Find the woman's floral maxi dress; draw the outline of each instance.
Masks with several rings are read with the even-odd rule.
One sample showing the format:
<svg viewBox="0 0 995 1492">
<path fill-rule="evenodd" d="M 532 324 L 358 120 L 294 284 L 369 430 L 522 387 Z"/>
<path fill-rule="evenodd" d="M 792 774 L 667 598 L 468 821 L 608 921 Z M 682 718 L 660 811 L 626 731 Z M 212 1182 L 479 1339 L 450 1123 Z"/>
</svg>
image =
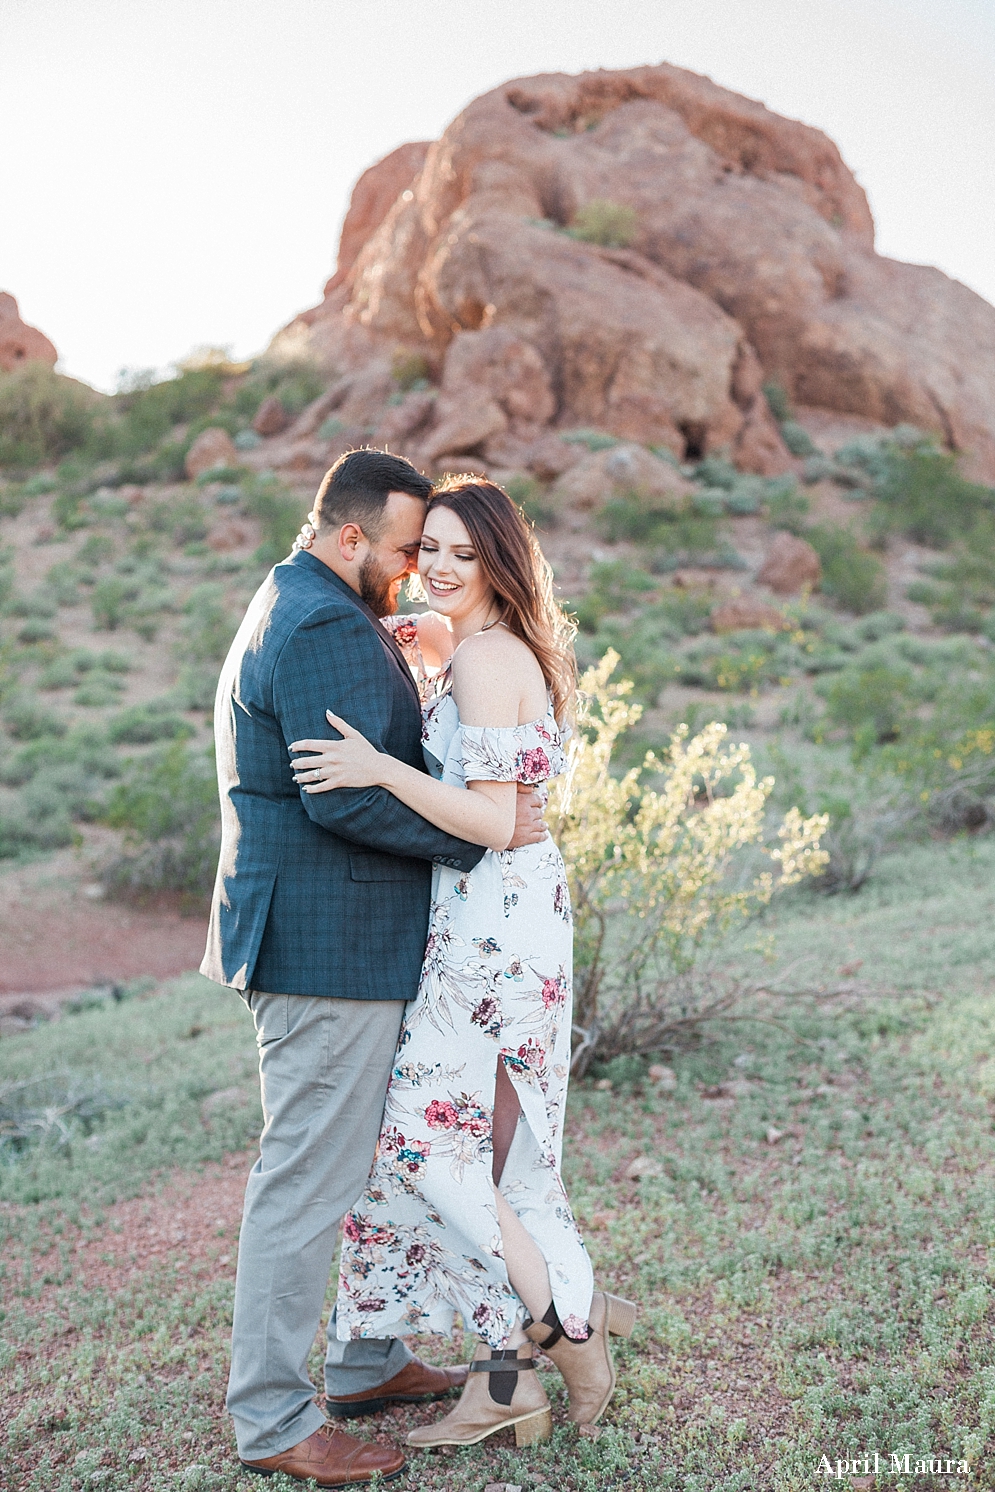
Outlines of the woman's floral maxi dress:
<svg viewBox="0 0 995 1492">
<path fill-rule="evenodd" d="M 519 1099 L 521 1115 L 502 1175 L 501 1191 L 545 1256 L 557 1312 L 569 1336 L 585 1338 L 593 1284 L 590 1262 L 570 1210 L 560 1175 L 563 1117 L 570 1061 L 572 945 L 571 911 L 563 860 L 551 840 L 512 851 L 488 852 L 470 874 L 435 866 L 427 950 L 418 994 L 407 1008 L 387 1097 L 379 1145 L 366 1192 L 345 1220 L 337 1309 L 338 1337 L 389 1337 L 422 1331 L 451 1332 L 456 1314 L 494 1348 L 502 1345 L 525 1309 L 507 1279 L 492 1187 L 492 1119 L 497 1061 L 503 1060 Z M 516 781 L 541 786 L 564 768 L 561 740 L 552 711 L 534 723 L 507 729 L 463 726 L 451 692 L 442 692 L 425 704 L 423 737 L 426 760 L 434 777 L 463 787 L 470 780 Z M 399 617 L 391 628 L 401 645 L 412 644 Z"/>
</svg>

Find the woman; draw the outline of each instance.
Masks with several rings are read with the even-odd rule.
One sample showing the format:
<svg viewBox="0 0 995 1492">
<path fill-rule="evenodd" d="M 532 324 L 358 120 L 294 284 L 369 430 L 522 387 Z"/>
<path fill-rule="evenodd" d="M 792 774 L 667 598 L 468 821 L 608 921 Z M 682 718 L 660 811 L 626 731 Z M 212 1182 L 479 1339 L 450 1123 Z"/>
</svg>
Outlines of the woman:
<svg viewBox="0 0 995 1492">
<path fill-rule="evenodd" d="M 419 993 L 407 1010 L 386 1104 L 378 1151 L 366 1193 L 346 1220 L 338 1300 L 340 1335 L 380 1337 L 429 1330 L 450 1333 L 455 1309 L 481 1338 L 460 1403 L 440 1423 L 411 1432 L 413 1445 L 468 1444 L 513 1424 L 519 1445 L 545 1439 L 552 1432 L 548 1400 L 533 1371 L 533 1342 L 553 1358 L 569 1388 L 571 1420 L 591 1424 L 605 1411 L 615 1384 L 608 1334 L 630 1334 L 636 1313 L 632 1304 L 594 1291 L 590 1263 L 559 1178 L 563 1114 L 570 1060 L 572 932 L 568 889 L 562 858 L 551 841 L 509 852 L 518 783 L 544 784 L 565 766 L 561 741 L 576 685 L 570 630 L 553 597 L 551 573 L 522 515 L 499 486 L 467 476 L 445 481 L 430 502 L 419 554 L 419 574 L 433 613 L 385 620 L 423 682 L 425 754 L 431 777 L 375 750 L 348 722 L 328 713 L 341 742 L 296 741 L 295 777 L 310 793 L 381 784 L 429 821 L 490 849 L 469 875 L 436 866 L 428 942 Z"/>
</svg>

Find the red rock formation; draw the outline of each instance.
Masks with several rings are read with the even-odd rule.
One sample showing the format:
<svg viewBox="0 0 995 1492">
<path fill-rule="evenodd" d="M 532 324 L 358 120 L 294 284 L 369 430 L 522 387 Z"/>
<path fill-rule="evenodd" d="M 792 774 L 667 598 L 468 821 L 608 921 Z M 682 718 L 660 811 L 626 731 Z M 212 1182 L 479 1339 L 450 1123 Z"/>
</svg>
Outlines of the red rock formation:
<svg viewBox="0 0 995 1492">
<path fill-rule="evenodd" d="M 790 630 L 791 624 L 787 618 L 773 606 L 750 597 L 734 597 L 714 607 L 710 616 L 711 630 L 717 634 L 756 629 L 775 631 Z"/>
<path fill-rule="evenodd" d="M 422 145 L 402 160 L 397 151 L 360 180 L 344 232 L 339 268 L 321 305 L 298 319 L 276 340 L 290 350 L 305 349 L 344 372 L 400 347 L 423 352 L 443 385 L 435 415 L 439 428 L 419 437 L 426 454 L 448 448 L 487 455 L 489 440 L 507 440 L 513 417 L 490 392 L 489 373 L 471 395 L 449 398 L 450 357 L 490 368 L 489 355 L 469 358 L 469 339 L 499 332 L 533 352 L 553 398 L 552 427 L 598 426 L 626 439 L 668 446 L 681 457 L 726 448 L 742 468 L 767 474 L 790 468 L 789 456 L 758 388 L 765 378 L 777 380 L 801 404 L 858 415 L 890 426 L 904 420 L 938 432 L 950 448 L 968 453 L 975 473 L 995 478 L 995 308 L 937 271 L 877 257 L 871 215 L 863 192 L 828 137 L 688 72 L 665 64 L 626 71 L 544 76 L 506 84 L 471 103 L 422 158 Z M 569 232 L 580 208 L 601 201 L 627 209 L 635 228 L 625 248 L 583 241 Z"/>
<path fill-rule="evenodd" d="M 263 400 L 252 422 L 252 429 L 264 438 L 279 434 L 291 423 L 291 417 L 277 396 L 270 396 Z"/>
<path fill-rule="evenodd" d="M 200 433 L 193 442 L 185 458 L 185 471 L 188 478 L 194 480 L 203 473 L 216 468 L 233 467 L 239 463 L 239 455 L 227 431 L 219 427 L 209 427 Z"/>
<path fill-rule="evenodd" d="M 10 372 L 29 362 L 42 362 L 53 368 L 58 358 L 57 350 L 45 335 L 21 320 L 16 299 L 11 295 L 0 291 L 0 370 Z"/>
<path fill-rule="evenodd" d="M 786 532 L 778 532 L 756 577 L 758 583 L 766 585 L 778 595 L 797 595 L 807 586 L 816 588 L 821 578 L 821 563 L 817 552 L 807 541 Z"/>
<path fill-rule="evenodd" d="M 400 195 L 411 187 L 424 162 L 430 142 L 413 142 L 403 144 L 364 172 L 355 184 L 341 233 L 336 271 L 325 287 L 326 297 L 343 282 L 364 245 L 379 227 Z"/>
</svg>

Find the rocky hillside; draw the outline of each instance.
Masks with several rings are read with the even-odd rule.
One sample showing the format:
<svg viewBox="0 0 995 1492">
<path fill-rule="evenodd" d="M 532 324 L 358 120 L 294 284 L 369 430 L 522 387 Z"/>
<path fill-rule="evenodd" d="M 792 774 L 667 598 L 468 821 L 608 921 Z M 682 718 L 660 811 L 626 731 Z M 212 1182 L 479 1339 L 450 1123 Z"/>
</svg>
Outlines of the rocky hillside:
<svg viewBox="0 0 995 1492">
<path fill-rule="evenodd" d="M 434 470 L 485 470 L 503 482 L 535 522 L 565 602 L 578 618 L 584 665 L 614 649 L 646 710 L 631 759 L 681 724 L 721 720 L 749 739 L 791 803 L 833 814 L 833 885 L 859 885 L 879 848 L 900 833 L 975 831 L 995 822 L 995 490 L 969 478 L 987 466 L 993 309 L 940 275 L 878 259 L 864 197 L 828 140 L 691 75 L 668 67 L 512 84 L 474 103 L 437 144 L 403 146 L 360 179 L 343 232 L 338 268 L 321 306 L 296 319 L 252 366 L 215 357 L 103 397 L 53 372 L 54 349 L 0 298 L 0 345 L 24 352 L 0 374 L 0 855 L 10 927 L 43 902 L 21 881 L 55 851 L 59 885 L 69 885 L 63 861 L 78 846 L 75 900 L 45 922 L 83 918 L 84 888 L 129 898 L 197 908 L 214 873 L 217 816 L 208 717 L 218 668 L 247 600 L 272 563 L 285 555 L 324 470 L 346 447 L 376 440 Z M 903 283 L 903 316 L 884 289 Z M 34 941 L 22 948 L 24 970 L 37 964 Z M 102 953 L 100 973 L 128 972 Z"/>
<path fill-rule="evenodd" d="M 977 478 L 995 479 L 995 308 L 935 269 L 899 263 L 875 254 L 873 222 L 864 193 L 828 137 L 684 70 L 665 64 L 626 71 L 544 76 L 508 83 L 473 102 L 434 144 L 402 146 L 360 178 L 345 222 L 338 267 L 319 306 L 297 317 L 276 339 L 274 352 L 315 357 L 337 380 L 318 410 L 307 413 L 275 458 L 292 465 L 323 464 L 313 436 L 337 424 L 343 437 L 360 430 L 398 445 L 423 462 L 452 466 L 469 456 L 501 471 L 526 469 L 542 477 L 557 475 L 566 462 L 556 433 L 588 426 L 692 460 L 722 451 L 742 470 L 771 476 L 790 467 L 790 452 L 760 390 L 776 384 L 796 407 L 858 416 L 889 427 L 906 421 L 935 434 Z M 415 387 L 398 400 L 397 365 Z"/>
</svg>

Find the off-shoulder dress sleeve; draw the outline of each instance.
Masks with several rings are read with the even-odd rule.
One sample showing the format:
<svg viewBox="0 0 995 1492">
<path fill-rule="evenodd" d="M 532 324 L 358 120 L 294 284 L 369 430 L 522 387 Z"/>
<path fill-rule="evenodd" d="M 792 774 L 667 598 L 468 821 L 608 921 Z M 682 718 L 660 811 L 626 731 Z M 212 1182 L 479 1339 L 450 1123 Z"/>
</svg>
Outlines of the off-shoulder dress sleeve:
<svg viewBox="0 0 995 1492">
<path fill-rule="evenodd" d="M 559 734 L 551 719 L 513 727 L 484 727 L 460 725 L 460 747 L 465 781 L 486 781 L 515 782 L 531 785 L 542 783 L 564 771 L 565 759 Z"/>
</svg>

